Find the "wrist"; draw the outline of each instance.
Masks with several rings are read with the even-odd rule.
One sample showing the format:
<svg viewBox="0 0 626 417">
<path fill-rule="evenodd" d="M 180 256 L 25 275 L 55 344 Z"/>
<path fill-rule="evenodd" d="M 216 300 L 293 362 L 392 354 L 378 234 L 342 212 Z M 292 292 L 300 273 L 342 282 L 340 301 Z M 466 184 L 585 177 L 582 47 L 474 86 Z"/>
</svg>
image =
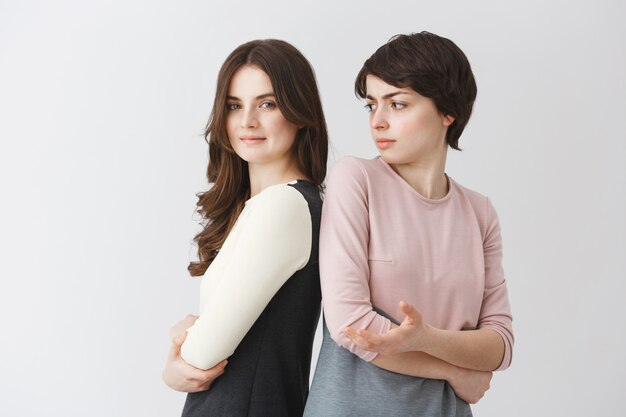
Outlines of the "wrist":
<svg viewBox="0 0 626 417">
<path fill-rule="evenodd" d="M 456 383 L 464 378 L 464 374 L 468 371 L 465 369 L 454 365 L 450 365 L 450 369 L 448 372 L 449 375 L 446 379 L 449 384 L 454 386 Z"/>
<path fill-rule="evenodd" d="M 430 352 L 437 336 L 437 329 L 427 324 L 423 324 L 423 328 L 420 335 L 417 339 L 415 349 L 417 351 L 422 351 L 426 353 Z"/>
</svg>

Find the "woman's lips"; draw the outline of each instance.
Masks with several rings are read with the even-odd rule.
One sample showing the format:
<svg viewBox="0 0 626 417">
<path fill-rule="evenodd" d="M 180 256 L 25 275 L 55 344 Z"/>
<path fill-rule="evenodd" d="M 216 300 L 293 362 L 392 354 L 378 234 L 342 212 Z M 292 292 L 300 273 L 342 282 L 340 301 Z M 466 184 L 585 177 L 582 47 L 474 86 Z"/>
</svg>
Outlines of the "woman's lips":
<svg viewBox="0 0 626 417">
<path fill-rule="evenodd" d="M 240 139 L 243 142 L 249 144 L 253 144 L 260 143 L 266 139 L 265 137 L 255 136 L 241 136 Z"/>
<path fill-rule="evenodd" d="M 396 141 L 396 140 L 385 138 L 380 138 L 376 139 L 376 144 L 377 148 L 383 150 L 388 148 L 393 145 Z"/>
</svg>

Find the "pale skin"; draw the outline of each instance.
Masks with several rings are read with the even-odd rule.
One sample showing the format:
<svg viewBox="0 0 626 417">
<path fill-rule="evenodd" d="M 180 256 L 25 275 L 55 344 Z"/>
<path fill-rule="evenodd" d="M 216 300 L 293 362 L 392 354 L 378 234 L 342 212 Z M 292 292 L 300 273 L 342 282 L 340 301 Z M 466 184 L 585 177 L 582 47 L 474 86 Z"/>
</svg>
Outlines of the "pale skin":
<svg viewBox="0 0 626 417">
<path fill-rule="evenodd" d="M 229 91 L 227 105 L 230 111 L 227 120 L 227 129 L 231 145 L 237 154 L 248 163 L 249 174 L 252 197 L 269 186 L 289 182 L 296 179 L 308 179 L 298 166 L 291 153 L 297 132 L 300 127 L 288 121 L 279 110 L 270 80 L 265 72 L 255 66 L 244 66 L 234 74 Z"/>
<path fill-rule="evenodd" d="M 171 388 L 177 391 L 184 392 L 196 392 L 208 390 L 215 379 L 224 373 L 228 361 L 224 360 L 208 370 L 202 370 L 194 367 L 186 363 L 180 356 L 180 348 L 185 339 L 187 334 L 186 330 L 195 322 L 198 316 L 188 315 L 186 318 L 178 322 L 170 331 L 170 336 L 172 340 L 172 344 L 162 376 L 165 383 Z"/>
<path fill-rule="evenodd" d="M 455 366 L 422 352 L 413 351 L 391 355 L 379 354 L 371 363 L 381 368 L 394 372 L 417 377 L 445 380 L 449 383 L 457 396 L 471 404 L 475 404 L 484 396 L 485 392 L 489 389 L 492 373 L 467 369 Z"/>
<path fill-rule="evenodd" d="M 298 166 L 291 153 L 299 126 L 288 121 L 279 110 L 271 82 L 267 74 L 259 68 L 252 66 L 243 66 L 234 73 L 228 89 L 226 127 L 230 143 L 237 155 L 248 163 L 251 197 L 273 185 L 287 183 L 297 179 L 308 179 Z M 208 390 L 215 379 L 223 374 L 227 363 L 226 359 L 207 370 L 198 369 L 186 363 L 180 356 L 180 348 L 186 337 L 186 331 L 198 317 L 194 315 L 189 315 L 171 328 L 170 334 L 172 345 L 163 373 L 163 381 L 174 390 L 185 392 L 195 392 Z"/>
<path fill-rule="evenodd" d="M 477 402 L 489 387 L 492 371 L 500 365 L 504 354 L 504 342 L 501 336 L 491 329 L 481 329 L 470 331 L 454 331 L 439 329 L 424 323 L 418 308 L 401 301 L 399 307 L 406 319 L 398 326 L 392 324 L 390 330 L 384 334 L 373 334 L 364 329 L 345 328 L 342 332 L 362 348 L 379 354 L 371 363 L 384 369 L 408 375 L 447 380 L 458 396 L 471 403 Z M 445 172 L 447 145 L 445 140 L 447 129 L 454 121 L 454 117 L 440 113 L 431 99 L 422 96 L 410 88 L 399 88 L 388 84 L 379 78 L 369 74 L 366 81 L 367 97 L 367 107 L 370 111 L 370 127 L 373 138 L 384 160 L 418 193 L 430 199 L 440 199 L 446 196 L 448 189 L 448 181 Z"/>
<path fill-rule="evenodd" d="M 362 329 L 356 331 L 350 327 L 343 330 L 344 334 L 364 349 L 380 353 L 371 363 L 386 370 L 408 375 L 434 379 L 442 379 L 449 382 L 457 396 L 472 404 L 478 402 L 489 388 L 492 376 L 492 372 L 465 367 L 454 364 L 430 352 L 416 348 L 413 344 L 415 340 L 420 338 L 416 323 L 422 318 L 415 308 L 401 301 L 400 307 L 405 315 L 404 321 L 398 326 L 392 323 L 390 331 L 382 335 L 374 334 Z"/>
</svg>

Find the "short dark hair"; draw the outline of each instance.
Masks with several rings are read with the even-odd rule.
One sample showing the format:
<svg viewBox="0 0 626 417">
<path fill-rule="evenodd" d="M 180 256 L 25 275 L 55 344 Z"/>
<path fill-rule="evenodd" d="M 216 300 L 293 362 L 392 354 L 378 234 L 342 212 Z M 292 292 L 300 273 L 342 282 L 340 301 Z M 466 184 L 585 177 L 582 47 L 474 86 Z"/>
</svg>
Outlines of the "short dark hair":
<svg viewBox="0 0 626 417">
<path fill-rule="evenodd" d="M 446 141 L 451 148 L 459 150 L 458 141 L 470 117 L 477 92 L 477 88 L 470 64 L 464 53 L 449 39 L 425 31 L 420 33 L 394 36 L 384 45 L 379 48 L 363 65 L 355 81 L 355 93 L 362 98 L 366 98 L 366 79 L 368 75 L 374 75 L 388 84 L 401 88 L 410 87 L 421 95 L 432 99 L 440 113 L 456 118 L 449 127 L 446 136 Z"/>
</svg>

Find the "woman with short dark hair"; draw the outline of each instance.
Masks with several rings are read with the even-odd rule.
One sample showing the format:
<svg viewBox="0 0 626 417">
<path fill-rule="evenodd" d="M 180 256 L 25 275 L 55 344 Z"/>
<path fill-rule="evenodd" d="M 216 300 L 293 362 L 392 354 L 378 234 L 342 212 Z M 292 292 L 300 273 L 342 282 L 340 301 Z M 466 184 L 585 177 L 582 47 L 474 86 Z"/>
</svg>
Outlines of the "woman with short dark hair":
<svg viewBox="0 0 626 417">
<path fill-rule="evenodd" d="M 457 150 L 459 138 L 470 116 L 477 89 L 469 62 L 461 50 L 449 40 L 427 32 L 393 37 L 366 61 L 356 79 L 355 90 L 368 104 L 371 133 L 381 156 L 371 160 L 349 157 L 337 162 L 328 180 L 320 234 L 320 267 L 324 312 L 324 338 L 305 414 L 309 417 L 390 416 L 471 416 L 470 404 L 479 400 L 488 388 L 492 371 L 510 366 L 513 342 L 510 307 L 501 263 L 502 253 L 499 221 L 489 199 L 459 184 L 444 173 L 448 146 Z"/>
<path fill-rule="evenodd" d="M 199 317 L 190 315 L 171 329 L 173 345 L 162 378 L 171 388 L 188 393 L 182 416 L 297 416 L 302 414 L 308 391 L 309 373 L 313 339 L 320 312 L 318 245 L 322 185 L 325 177 L 328 143 L 326 125 L 313 69 L 303 55 L 289 43 L 277 40 L 257 40 L 241 45 L 232 52 L 221 67 L 212 113 L 205 134 L 209 147 L 208 180 L 212 187 L 199 195 L 198 210 L 206 221 L 203 229 L 196 237 L 199 259 L 188 266 L 192 276 L 202 276 Z"/>
</svg>

